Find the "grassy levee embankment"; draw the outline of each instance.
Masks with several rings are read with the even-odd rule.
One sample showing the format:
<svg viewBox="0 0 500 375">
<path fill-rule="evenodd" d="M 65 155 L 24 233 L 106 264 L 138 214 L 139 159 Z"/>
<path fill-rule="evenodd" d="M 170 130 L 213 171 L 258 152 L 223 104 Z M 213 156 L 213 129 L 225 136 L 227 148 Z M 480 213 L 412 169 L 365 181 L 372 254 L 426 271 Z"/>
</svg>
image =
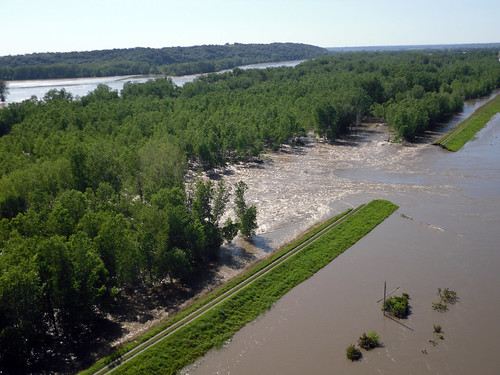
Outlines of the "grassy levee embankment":
<svg viewBox="0 0 500 375">
<path fill-rule="evenodd" d="M 197 300 L 164 323 L 159 325 L 134 341 L 125 345 L 109 355 L 99 360 L 91 367 L 79 373 L 79 375 L 86 375 L 93 374 L 102 369 L 112 362 L 118 359 L 121 361 L 127 358 L 130 352 L 134 351 L 141 345 L 153 339 L 157 336 L 159 341 L 163 336 L 164 331 L 167 335 L 170 331 L 169 328 L 173 327 L 191 314 L 204 310 L 228 291 L 240 285 L 253 276 L 272 263 L 276 261 L 320 232 L 352 211 L 352 209 L 349 209 L 344 212 L 334 217 L 329 219 L 305 232 L 301 237 L 278 250 L 270 257 L 257 262 L 247 271 L 243 274 L 235 278 L 202 298 Z"/>
<path fill-rule="evenodd" d="M 469 140 L 473 138 L 476 133 L 483 128 L 494 115 L 500 111 L 500 94 L 493 99 L 489 101 L 475 111 L 473 114 L 463 121 L 442 137 L 433 143 L 451 151 L 455 152 L 462 148 Z"/>
<path fill-rule="evenodd" d="M 194 320 L 166 337 L 158 339 L 154 345 L 114 370 L 115 374 L 133 374 L 152 373 L 173 374 L 213 348 L 220 346 L 246 324 L 268 309 L 281 297 L 292 288 L 308 278 L 368 233 L 398 208 L 389 201 L 376 200 L 363 207 L 353 215 L 348 217 L 288 260 L 282 263 L 213 308 L 201 314 Z M 213 295 L 202 301 L 183 314 L 176 317 L 177 321 L 190 312 L 206 305 L 229 289 L 233 288 L 252 275 L 257 273 L 271 263 L 284 256 L 332 223 L 349 212 L 345 212 L 303 237 L 298 241 L 257 266 L 247 274 L 232 282 Z M 83 373 L 93 373 L 116 356 L 103 361 Z M 155 336 L 153 331 L 148 337 L 141 338 L 141 343 L 149 337 Z M 165 328 L 156 329 L 155 333 Z"/>
</svg>

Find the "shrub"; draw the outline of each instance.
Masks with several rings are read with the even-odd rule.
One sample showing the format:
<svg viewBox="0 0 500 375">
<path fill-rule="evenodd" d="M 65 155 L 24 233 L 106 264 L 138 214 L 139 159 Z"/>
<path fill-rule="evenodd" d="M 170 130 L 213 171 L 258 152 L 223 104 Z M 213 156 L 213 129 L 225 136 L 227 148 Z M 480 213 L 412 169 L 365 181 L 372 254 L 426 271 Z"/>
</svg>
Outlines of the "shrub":
<svg viewBox="0 0 500 375">
<path fill-rule="evenodd" d="M 361 359 L 362 355 L 361 351 L 352 344 L 346 348 L 346 355 L 349 360 L 354 361 Z"/>
<path fill-rule="evenodd" d="M 374 331 L 373 331 L 369 333 L 368 336 L 370 339 L 375 345 L 375 347 L 378 347 L 380 344 L 380 336 Z"/>
<path fill-rule="evenodd" d="M 409 304 L 408 302 L 409 296 L 407 293 L 403 293 L 401 297 L 396 296 L 386 300 L 384 305 L 385 311 L 392 312 L 392 314 L 398 318 L 402 319 L 407 317 L 409 313 Z"/>
<path fill-rule="evenodd" d="M 439 302 L 433 302 L 432 304 L 432 308 L 440 312 L 443 312 L 447 310 L 447 303 L 454 304 L 458 301 L 458 298 L 456 292 L 447 288 L 446 287 L 443 291 L 440 287 L 438 290 L 437 295 L 439 296 L 440 300 Z"/>
<path fill-rule="evenodd" d="M 358 344 L 361 348 L 366 350 L 370 350 L 380 345 L 380 338 L 378 334 L 374 331 L 368 334 L 368 336 L 365 332 L 358 340 Z"/>
<path fill-rule="evenodd" d="M 447 310 L 447 305 L 442 303 L 441 301 L 439 302 L 434 302 L 432 303 L 432 307 L 435 311 L 436 310 L 440 312 L 443 312 Z"/>
<path fill-rule="evenodd" d="M 408 305 L 402 301 L 398 301 L 392 305 L 392 311 L 395 316 L 401 319 L 406 317 L 408 314 Z"/>
<path fill-rule="evenodd" d="M 434 333 L 440 333 L 441 331 L 441 326 L 439 325 L 434 324 L 433 326 L 434 328 Z"/>
<path fill-rule="evenodd" d="M 438 288 L 438 293 L 437 293 L 440 298 L 442 302 L 453 304 L 457 302 L 458 298 L 456 292 L 447 288 L 443 290 L 440 289 L 442 288 Z"/>
</svg>

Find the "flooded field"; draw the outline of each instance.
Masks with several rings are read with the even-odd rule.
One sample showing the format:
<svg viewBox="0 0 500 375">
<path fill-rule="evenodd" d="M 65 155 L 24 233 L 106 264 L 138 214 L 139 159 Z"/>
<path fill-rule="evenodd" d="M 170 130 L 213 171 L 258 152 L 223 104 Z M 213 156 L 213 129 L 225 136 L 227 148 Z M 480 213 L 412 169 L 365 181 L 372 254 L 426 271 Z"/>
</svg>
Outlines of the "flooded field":
<svg viewBox="0 0 500 375">
<path fill-rule="evenodd" d="M 259 229 L 253 246 L 244 246 L 245 257 L 259 258 L 295 237 L 311 225 L 346 209 L 377 198 L 387 199 L 399 205 L 399 210 L 367 236 L 310 279 L 292 290 L 264 315 L 238 332 L 224 348 L 215 350 L 184 370 L 183 374 L 365 374 L 369 373 L 388 374 L 500 374 L 500 359 L 497 354 L 500 325 L 498 320 L 500 285 L 500 115 L 495 116 L 477 138 L 455 154 L 430 145 L 430 138 L 438 136 L 468 115 L 484 101 L 467 102 L 463 113 L 419 143 L 410 146 L 388 143 L 386 129 L 375 124 L 362 126 L 348 139 L 333 145 L 310 139 L 302 148 L 289 148 L 272 155 L 262 164 L 232 167 L 224 177 L 231 182 L 244 179 L 249 187 L 247 200 L 259 208 Z M 396 321 L 384 317 L 378 300 L 382 297 L 385 280 L 389 291 L 400 286 L 398 293 L 405 292 L 410 295 L 411 314 L 405 321 Z M 345 348 L 361 335 L 375 330 L 381 337 L 382 347 L 363 354 L 362 361 L 353 363 L 346 359 Z M 443 313 L 432 310 L 432 302 L 438 302 L 437 288 L 449 288 L 456 291 L 460 300 Z M 443 340 L 433 333 L 433 324 L 441 324 Z M 237 245 L 226 251 L 237 251 Z"/>
</svg>

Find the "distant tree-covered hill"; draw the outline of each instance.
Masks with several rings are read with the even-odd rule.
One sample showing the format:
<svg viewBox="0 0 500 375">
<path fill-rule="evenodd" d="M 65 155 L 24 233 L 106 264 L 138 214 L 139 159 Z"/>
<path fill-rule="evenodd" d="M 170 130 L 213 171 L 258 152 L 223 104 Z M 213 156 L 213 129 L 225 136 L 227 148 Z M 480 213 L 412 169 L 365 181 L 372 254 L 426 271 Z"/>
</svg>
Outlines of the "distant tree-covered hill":
<svg viewBox="0 0 500 375">
<path fill-rule="evenodd" d="M 180 75 L 213 72 L 247 64 L 292 60 L 307 59 L 326 54 L 326 50 L 316 46 L 292 43 L 252 44 L 242 44 L 237 43 L 222 45 L 207 45 L 188 47 L 171 47 L 158 49 L 150 48 L 141 48 L 102 50 L 79 52 L 55 53 L 39 53 L 0 57 L 0 79 L 7 80 L 69 78 L 103 76 L 139 74 L 159 74 Z"/>
</svg>

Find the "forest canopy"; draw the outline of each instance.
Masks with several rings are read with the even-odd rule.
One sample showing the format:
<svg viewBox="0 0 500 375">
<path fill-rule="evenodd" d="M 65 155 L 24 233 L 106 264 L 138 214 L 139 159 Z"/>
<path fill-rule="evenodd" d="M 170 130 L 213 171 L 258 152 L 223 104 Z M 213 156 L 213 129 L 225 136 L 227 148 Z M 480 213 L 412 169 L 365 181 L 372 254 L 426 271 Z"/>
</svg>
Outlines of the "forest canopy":
<svg viewBox="0 0 500 375">
<path fill-rule="evenodd" d="M 179 88 L 165 77 L 140 84 L 126 83 L 120 93 L 102 85 L 84 97 L 76 98 L 64 90 L 51 90 L 45 96 L 11 104 L 0 112 L 0 371 L 33 366 L 54 337 L 77 337 L 78 329 L 110 309 L 118 296 L 139 286 L 179 280 L 187 283 L 217 256 L 221 244 L 232 239 L 238 231 L 245 237 L 252 237 L 256 228 L 256 208 L 246 203 L 244 197 L 247 186 L 242 182 L 233 187 L 200 179 L 188 180 L 187 171 L 200 171 L 223 167 L 232 162 L 250 160 L 285 143 L 296 143 L 311 130 L 330 141 L 343 136 L 366 115 L 383 118 L 397 137 L 409 140 L 461 109 L 464 99 L 484 96 L 500 86 L 500 64 L 493 50 L 466 51 L 426 52 L 345 53 L 319 57 L 296 66 L 257 70 L 235 69 L 226 73 L 205 75 Z M 232 203 L 236 218 L 224 213 Z"/>
<path fill-rule="evenodd" d="M 0 80 L 50 79 L 61 78 L 97 77 L 121 75 L 164 74 L 177 76 L 191 74 L 215 72 L 243 65 L 258 63 L 309 59 L 328 53 L 325 49 L 310 45 L 293 43 L 245 44 L 236 43 L 223 45 L 207 45 L 188 47 L 169 47 L 158 49 L 137 47 L 137 48 L 58 53 L 38 53 L 10 56 L 0 56 Z"/>
</svg>

